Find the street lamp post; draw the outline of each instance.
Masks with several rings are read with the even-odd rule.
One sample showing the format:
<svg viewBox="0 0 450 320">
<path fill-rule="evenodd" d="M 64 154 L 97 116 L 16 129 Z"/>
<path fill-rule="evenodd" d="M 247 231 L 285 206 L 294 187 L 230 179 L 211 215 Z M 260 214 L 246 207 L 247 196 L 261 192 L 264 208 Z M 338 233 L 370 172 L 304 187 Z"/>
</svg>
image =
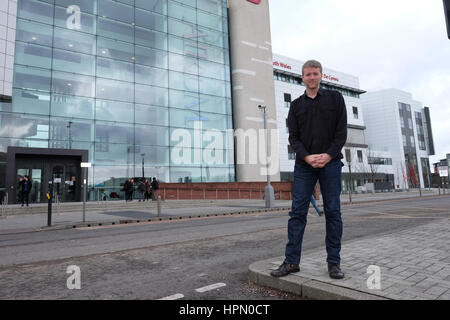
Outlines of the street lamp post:
<svg viewBox="0 0 450 320">
<path fill-rule="evenodd" d="M 144 153 L 141 154 L 142 158 L 142 176 L 143 180 L 145 178 L 144 171 L 144 158 L 146 154 Z"/>
<path fill-rule="evenodd" d="M 67 129 L 68 127 L 69 133 L 69 149 L 73 148 L 72 147 L 72 132 L 71 127 L 73 122 L 71 121 L 69 121 L 68 124 Z"/>
<path fill-rule="evenodd" d="M 265 200 L 265 206 L 266 208 L 270 208 L 274 207 L 274 201 L 275 199 L 274 194 L 274 190 L 270 183 L 269 164 L 269 146 L 267 130 L 267 121 L 266 106 L 259 105 L 258 107 L 263 111 L 264 117 L 264 128 L 266 144 L 266 157 L 267 179 L 267 184 L 264 190 Z"/>
</svg>

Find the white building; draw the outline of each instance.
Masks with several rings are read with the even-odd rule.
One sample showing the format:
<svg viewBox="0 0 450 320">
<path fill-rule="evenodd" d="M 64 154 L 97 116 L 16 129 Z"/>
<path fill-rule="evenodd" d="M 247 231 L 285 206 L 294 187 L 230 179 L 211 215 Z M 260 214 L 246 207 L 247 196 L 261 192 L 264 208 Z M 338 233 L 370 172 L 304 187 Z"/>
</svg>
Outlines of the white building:
<svg viewBox="0 0 450 320">
<path fill-rule="evenodd" d="M 389 89 L 367 93 L 361 96 L 362 103 L 364 107 L 366 127 L 366 141 L 372 150 L 388 150 L 392 158 L 392 163 L 394 167 L 394 179 L 396 188 L 406 189 L 407 188 L 417 187 L 420 180 L 420 187 L 428 187 L 431 179 L 429 155 L 434 155 L 434 148 L 428 107 L 423 107 L 421 102 L 413 100 L 411 94 L 397 89 Z"/>
<path fill-rule="evenodd" d="M 366 91 L 360 90 L 358 77 L 323 67 L 323 79 L 321 83 L 322 88 L 340 91 L 344 98 L 347 110 L 348 136 L 347 141 L 342 152 L 344 156 L 343 162 L 345 165 L 343 169 L 343 190 L 348 190 L 348 176 L 351 169 L 353 187 L 362 186 L 374 177 L 379 181 L 388 180 L 393 180 L 392 167 L 386 163 L 379 166 L 376 176 L 371 174 L 373 166 L 369 165 L 368 159 L 370 155 L 365 139 L 365 118 L 360 97 Z M 292 180 L 293 170 L 295 163 L 295 155 L 288 142 L 288 131 L 286 125 L 290 104 L 294 100 L 303 94 L 306 89 L 301 80 L 302 65 L 306 62 L 279 55 L 274 53 L 273 60 L 275 91 L 275 95 L 279 133 L 280 176 L 282 181 Z M 376 157 L 382 159 L 387 156 L 377 154 Z"/>
</svg>

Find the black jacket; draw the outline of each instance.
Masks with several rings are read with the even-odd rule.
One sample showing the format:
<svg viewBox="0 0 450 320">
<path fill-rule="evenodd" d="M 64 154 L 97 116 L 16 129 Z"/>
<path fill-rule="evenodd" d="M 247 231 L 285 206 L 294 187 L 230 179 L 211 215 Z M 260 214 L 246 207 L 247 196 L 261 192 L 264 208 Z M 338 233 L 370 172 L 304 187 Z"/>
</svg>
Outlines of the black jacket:
<svg viewBox="0 0 450 320">
<path fill-rule="evenodd" d="M 24 193 L 29 193 L 31 192 L 32 184 L 31 180 L 25 181 L 27 180 L 21 180 L 23 181 L 19 182 L 19 192 Z M 26 188 L 26 184 L 28 184 L 28 188 Z"/>
<path fill-rule="evenodd" d="M 296 163 L 307 163 L 302 159 L 311 154 L 328 153 L 332 159 L 343 159 L 341 151 L 347 139 L 347 115 L 345 103 L 342 94 L 337 91 L 329 90 L 320 88 L 317 95 L 314 99 L 309 98 L 305 93 L 291 103 L 288 118 L 289 138 L 289 142 L 296 155 Z"/>
</svg>

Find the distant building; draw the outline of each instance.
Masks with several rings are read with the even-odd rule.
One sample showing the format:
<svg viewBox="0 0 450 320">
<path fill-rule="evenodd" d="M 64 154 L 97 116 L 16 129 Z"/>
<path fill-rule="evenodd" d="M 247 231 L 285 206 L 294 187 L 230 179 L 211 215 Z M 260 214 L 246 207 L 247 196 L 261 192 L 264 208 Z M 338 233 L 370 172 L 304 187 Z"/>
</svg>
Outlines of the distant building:
<svg viewBox="0 0 450 320">
<path fill-rule="evenodd" d="M 429 156 L 434 154 L 434 147 L 429 108 L 423 107 L 421 102 L 413 100 L 412 94 L 395 88 L 362 94 L 361 99 L 365 114 L 366 132 L 366 141 L 372 150 L 388 150 L 391 154 L 395 184 L 396 188 L 404 189 L 422 187 L 429 187 L 431 183 Z"/>
</svg>

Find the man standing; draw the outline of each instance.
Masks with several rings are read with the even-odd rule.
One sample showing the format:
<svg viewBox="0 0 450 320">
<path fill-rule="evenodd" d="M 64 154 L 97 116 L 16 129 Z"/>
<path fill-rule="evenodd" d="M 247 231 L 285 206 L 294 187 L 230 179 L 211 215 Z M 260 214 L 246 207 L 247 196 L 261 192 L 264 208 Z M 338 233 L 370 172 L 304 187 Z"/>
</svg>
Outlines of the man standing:
<svg viewBox="0 0 450 320">
<path fill-rule="evenodd" d="M 156 177 L 153 177 L 153 181 L 151 182 L 152 196 L 152 201 L 155 200 L 157 200 L 158 194 L 157 190 L 159 189 L 159 184 L 157 180 L 156 181 Z"/>
<path fill-rule="evenodd" d="M 21 207 L 23 207 L 25 202 L 27 207 L 29 206 L 29 195 L 31 191 L 32 183 L 28 176 L 26 174 L 23 179 L 19 183 L 19 191 L 21 195 L 20 197 L 21 201 Z"/>
<path fill-rule="evenodd" d="M 326 236 L 325 240 L 327 255 L 328 271 L 331 278 L 340 279 L 344 278 L 344 274 L 340 268 L 340 259 L 341 241 L 343 228 L 341 217 L 340 205 L 342 158 L 341 150 L 347 139 L 347 115 L 344 99 L 339 92 L 320 88 L 320 82 L 322 78 L 322 66 L 318 61 L 310 60 L 305 63 L 302 68 L 302 79 L 306 87 L 305 93 L 291 103 L 288 118 L 289 142 L 296 154 L 296 161 L 294 171 L 293 198 L 288 225 L 288 242 L 286 246 L 284 263 L 277 269 L 271 272 L 272 276 L 279 277 L 300 271 L 299 267 L 303 237 L 306 224 L 309 205 L 315 184 L 319 180 L 322 194 L 326 223 Z"/>
</svg>

